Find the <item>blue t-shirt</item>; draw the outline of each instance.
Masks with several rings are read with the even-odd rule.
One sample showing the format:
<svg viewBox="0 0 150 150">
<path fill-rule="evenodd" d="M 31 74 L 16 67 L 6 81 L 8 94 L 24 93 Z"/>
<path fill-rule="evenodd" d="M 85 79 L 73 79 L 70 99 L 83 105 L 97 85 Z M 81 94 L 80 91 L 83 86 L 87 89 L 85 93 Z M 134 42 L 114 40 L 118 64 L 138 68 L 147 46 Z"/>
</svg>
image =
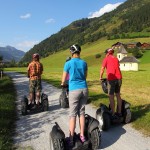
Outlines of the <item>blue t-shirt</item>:
<svg viewBox="0 0 150 150">
<path fill-rule="evenodd" d="M 65 63 L 64 67 L 64 71 L 68 73 L 69 75 L 69 91 L 80 89 L 87 88 L 86 78 L 85 75 L 87 71 L 87 63 L 81 59 L 79 58 L 72 58 L 71 60 Z"/>
</svg>

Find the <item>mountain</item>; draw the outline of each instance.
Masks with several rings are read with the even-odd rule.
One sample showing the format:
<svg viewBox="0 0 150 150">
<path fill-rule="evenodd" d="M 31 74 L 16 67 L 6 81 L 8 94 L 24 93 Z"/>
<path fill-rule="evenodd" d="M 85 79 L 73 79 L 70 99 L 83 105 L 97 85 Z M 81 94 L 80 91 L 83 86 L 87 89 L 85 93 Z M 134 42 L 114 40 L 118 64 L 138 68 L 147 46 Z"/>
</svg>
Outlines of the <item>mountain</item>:
<svg viewBox="0 0 150 150">
<path fill-rule="evenodd" d="M 19 62 L 21 59 L 25 54 L 26 53 L 20 50 L 17 50 L 16 48 L 9 46 L 5 46 L 7 47 L 0 47 L 0 56 L 4 57 L 3 58 L 3 61 L 11 62 L 9 61 L 14 60 L 17 62 Z"/>
<path fill-rule="evenodd" d="M 110 40 L 112 39 L 121 38 L 147 37 L 146 36 L 150 37 L 150 4 L 150 0 L 128 0 L 119 6 L 114 10 L 112 12 L 106 13 L 100 17 L 88 19 L 89 18 L 85 18 L 73 22 L 69 25 L 62 29 L 57 33 L 52 35 L 46 39 L 42 41 L 27 52 L 21 61 L 26 62 L 30 61 L 31 59 L 31 55 L 36 52 L 40 54 L 42 58 L 43 57 L 47 57 L 47 56 L 56 52 L 59 51 L 69 48 L 71 44 L 77 43 L 81 45 L 99 40 L 99 39 L 104 37 Z"/>
</svg>

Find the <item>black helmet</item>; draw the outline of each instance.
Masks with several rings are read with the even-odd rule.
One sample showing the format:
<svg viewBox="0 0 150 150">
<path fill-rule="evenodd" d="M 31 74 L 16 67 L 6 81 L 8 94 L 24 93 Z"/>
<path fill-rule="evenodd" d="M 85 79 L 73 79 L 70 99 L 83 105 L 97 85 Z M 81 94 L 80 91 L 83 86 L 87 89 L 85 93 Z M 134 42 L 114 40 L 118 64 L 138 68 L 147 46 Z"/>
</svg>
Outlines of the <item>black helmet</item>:
<svg viewBox="0 0 150 150">
<path fill-rule="evenodd" d="M 81 51 L 81 47 L 77 44 L 75 44 L 70 47 L 70 52 L 73 54 L 77 52 L 80 53 Z"/>
</svg>

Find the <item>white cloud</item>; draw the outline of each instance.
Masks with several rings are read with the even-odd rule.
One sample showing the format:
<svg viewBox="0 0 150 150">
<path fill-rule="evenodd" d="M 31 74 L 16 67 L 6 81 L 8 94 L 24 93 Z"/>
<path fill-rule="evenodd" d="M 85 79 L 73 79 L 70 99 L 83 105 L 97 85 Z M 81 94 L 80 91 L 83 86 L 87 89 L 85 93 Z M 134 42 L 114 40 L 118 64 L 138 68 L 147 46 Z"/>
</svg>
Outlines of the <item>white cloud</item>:
<svg viewBox="0 0 150 150">
<path fill-rule="evenodd" d="M 39 41 L 24 41 L 22 42 L 21 42 L 15 45 L 17 46 L 14 46 L 18 48 L 17 49 L 21 50 L 26 51 L 32 48 L 34 45 L 39 43 Z"/>
<path fill-rule="evenodd" d="M 52 18 L 48 19 L 44 22 L 47 23 L 55 23 L 55 20 Z"/>
<path fill-rule="evenodd" d="M 91 12 L 88 18 L 90 18 L 99 17 L 103 15 L 104 13 L 109 12 L 113 10 L 119 6 L 119 5 L 123 3 L 121 2 L 119 2 L 115 4 L 108 4 L 103 7 L 98 11 L 94 12 Z"/>
<path fill-rule="evenodd" d="M 31 17 L 31 15 L 32 14 L 28 13 L 24 15 L 21 15 L 20 18 L 22 19 L 27 19 Z"/>
</svg>

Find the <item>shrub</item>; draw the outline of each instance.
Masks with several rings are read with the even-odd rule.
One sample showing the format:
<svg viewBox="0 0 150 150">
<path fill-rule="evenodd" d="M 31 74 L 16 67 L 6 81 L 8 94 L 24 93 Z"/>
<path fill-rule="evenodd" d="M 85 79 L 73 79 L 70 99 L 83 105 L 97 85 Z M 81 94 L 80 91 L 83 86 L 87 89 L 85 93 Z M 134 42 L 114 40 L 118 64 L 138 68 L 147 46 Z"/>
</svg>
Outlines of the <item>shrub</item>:
<svg viewBox="0 0 150 150">
<path fill-rule="evenodd" d="M 96 53 L 95 58 L 100 58 L 101 56 L 101 54 L 97 54 Z"/>
</svg>

